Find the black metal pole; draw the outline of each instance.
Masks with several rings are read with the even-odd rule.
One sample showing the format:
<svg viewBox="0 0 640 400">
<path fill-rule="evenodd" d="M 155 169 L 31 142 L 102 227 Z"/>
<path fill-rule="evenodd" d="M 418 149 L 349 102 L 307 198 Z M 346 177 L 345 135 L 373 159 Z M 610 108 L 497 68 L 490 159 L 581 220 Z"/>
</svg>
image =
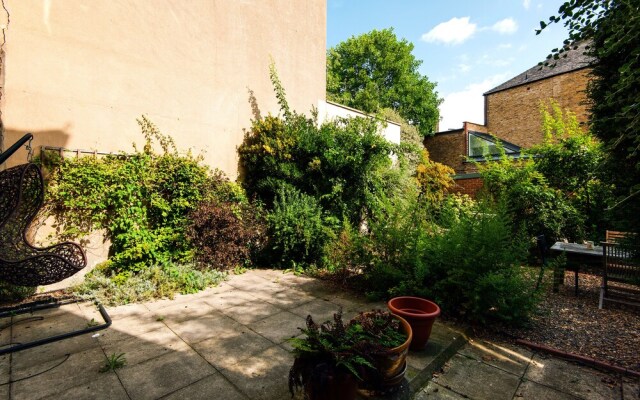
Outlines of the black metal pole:
<svg viewBox="0 0 640 400">
<path fill-rule="evenodd" d="M 10 147 L 4 152 L 0 153 L 0 164 L 2 164 L 14 153 L 27 142 L 33 138 L 33 136 L 31 133 L 27 133 L 20 139 Z"/>
</svg>

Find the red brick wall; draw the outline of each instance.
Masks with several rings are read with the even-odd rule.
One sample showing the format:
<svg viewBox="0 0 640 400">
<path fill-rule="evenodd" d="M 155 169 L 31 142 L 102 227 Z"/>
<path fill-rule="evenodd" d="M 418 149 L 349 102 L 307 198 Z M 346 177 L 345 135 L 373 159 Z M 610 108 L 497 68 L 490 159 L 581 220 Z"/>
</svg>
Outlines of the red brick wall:
<svg viewBox="0 0 640 400">
<path fill-rule="evenodd" d="M 483 184 L 482 178 L 477 177 L 472 178 L 461 178 L 455 179 L 455 185 L 452 190 L 452 192 L 462 194 L 466 194 L 472 197 L 476 197 L 478 191 L 482 188 Z"/>
<path fill-rule="evenodd" d="M 541 121 L 539 109 L 541 101 L 546 103 L 551 99 L 556 100 L 562 109 L 568 109 L 575 113 L 579 122 L 586 127 L 589 115 L 585 90 L 589 77 L 590 69 L 581 69 L 548 78 L 487 95 L 485 99 L 487 130 L 492 134 L 504 140 L 526 148 L 542 142 Z"/>
</svg>

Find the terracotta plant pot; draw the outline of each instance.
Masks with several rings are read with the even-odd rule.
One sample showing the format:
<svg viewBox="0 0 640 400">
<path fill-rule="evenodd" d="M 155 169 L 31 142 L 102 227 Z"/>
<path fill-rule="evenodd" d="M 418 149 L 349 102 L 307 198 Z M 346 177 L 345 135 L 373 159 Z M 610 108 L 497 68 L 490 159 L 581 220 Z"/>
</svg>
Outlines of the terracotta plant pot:
<svg viewBox="0 0 640 400">
<path fill-rule="evenodd" d="M 389 310 L 394 314 L 403 317 L 410 325 L 413 332 L 413 339 L 410 346 L 410 350 L 422 350 L 426 345 L 430 336 L 433 324 L 435 320 L 440 314 L 440 309 L 438 305 L 431 301 L 417 297 L 404 296 L 391 299 L 388 303 Z"/>
<path fill-rule="evenodd" d="M 393 386 L 399 384 L 404 377 L 404 372 L 406 369 L 406 359 L 412 338 L 412 329 L 409 323 L 403 318 L 397 315 L 392 315 L 400 321 L 400 328 L 407 336 L 406 341 L 402 344 L 383 353 L 377 354 L 373 356 L 374 360 L 373 364 L 376 368 L 378 377 L 382 381 L 376 382 L 382 386 Z"/>
</svg>

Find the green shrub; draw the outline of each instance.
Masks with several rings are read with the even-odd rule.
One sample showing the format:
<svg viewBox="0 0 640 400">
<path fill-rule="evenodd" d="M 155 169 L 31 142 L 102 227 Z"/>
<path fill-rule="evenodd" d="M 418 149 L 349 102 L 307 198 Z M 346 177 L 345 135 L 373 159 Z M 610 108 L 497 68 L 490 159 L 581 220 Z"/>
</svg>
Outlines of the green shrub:
<svg viewBox="0 0 640 400">
<path fill-rule="evenodd" d="M 396 148 L 378 133 L 378 120 L 359 118 L 342 119 L 318 124 L 315 115 L 310 118 L 290 110 L 286 101 L 283 89 L 272 66 L 272 81 L 283 115 L 282 117 L 269 116 L 255 120 L 238 150 L 241 170 L 240 180 L 248 195 L 257 198 L 271 209 L 279 189 L 286 186 L 292 187 L 305 194 L 316 198 L 322 208 L 341 221 L 346 219 L 354 225 L 359 225 L 375 205 L 376 199 L 388 184 L 378 171 L 391 168 L 391 159 L 389 155 Z"/>
<path fill-rule="evenodd" d="M 265 251 L 269 261 L 279 267 L 284 268 L 291 268 L 304 267 L 315 264 L 321 261 L 325 245 L 332 238 L 334 226 L 338 223 L 333 218 L 327 217 L 315 198 L 300 192 L 292 188 L 283 187 L 278 191 L 272 211 L 266 215 L 268 227 L 268 241 Z"/>
<path fill-rule="evenodd" d="M 0 303 L 20 301 L 33 295 L 36 291 L 37 287 L 17 286 L 0 280 Z"/>
<path fill-rule="evenodd" d="M 95 230 L 103 229 L 111 245 L 109 250 L 110 266 L 117 272 L 138 272 L 152 265 L 176 262 L 188 262 L 193 256 L 193 251 L 185 236 L 189 213 L 204 199 L 218 194 L 233 198 L 238 193 L 219 172 L 214 174 L 195 157 L 190 154 L 179 155 L 170 137 L 164 135 L 144 116 L 139 122 L 146 142 L 143 150 L 129 155 L 108 156 L 103 158 L 88 157 L 62 160 L 52 169 L 48 185 L 48 209 L 55 217 L 58 235 L 63 238 L 80 238 Z M 162 149 L 162 154 L 156 154 L 152 149 L 156 142 Z"/>
<path fill-rule="evenodd" d="M 446 312 L 462 314 L 469 320 L 482 322 L 488 319 L 497 319 L 511 323 L 523 322 L 525 317 L 532 309 L 535 304 L 534 285 L 526 279 L 521 270 L 520 265 L 526 258 L 529 242 L 523 234 L 513 234 L 511 221 L 503 207 L 480 204 L 472 215 L 462 214 L 459 222 L 433 236 L 429 244 L 425 262 L 429 267 L 429 272 L 422 282 L 425 288 L 423 294 L 435 298 Z"/>
<path fill-rule="evenodd" d="M 505 203 L 512 220 L 516 223 L 514 229 L 523 229 L 530 238 L 543 234 L 552 241 L 556 238 L 565 237 L 573 240 L 584 239 L 584 216 L 574 207 L 561 190 L 554 188 L 549 185 L 545 176 L 537 170 L 535 162 L 531 159 L 517 161 L 509 160 L 504 155 L 501 160 L 487 163 L 479 167 L 484 181 L 484 190 L 492 199 Z"/>
<path fill-rule="evenodd" d="M 82 297 L 95 298 L 108 305 L 115 305 L 139 302 L 168 297 L 172 298 L 176 292 L 184 294 L 195 293 L 210 286 L 215 286 L 226 278 L 226 274 L 216 270 L 199 270 L 193 265 L 166 264 L 161 266 L 157 265 L 146 268 L 135 274 L 117 274 L 108 266 L 99 267 L 87 275 L 83 283 L 73 288 L 74 293 Z"/>
</svg>

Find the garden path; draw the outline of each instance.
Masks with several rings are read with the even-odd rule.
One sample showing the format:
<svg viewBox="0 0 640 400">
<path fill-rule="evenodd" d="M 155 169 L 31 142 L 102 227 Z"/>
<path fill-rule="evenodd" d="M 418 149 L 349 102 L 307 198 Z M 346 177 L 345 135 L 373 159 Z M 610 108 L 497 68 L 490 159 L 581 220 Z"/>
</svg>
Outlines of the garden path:
<svg viewBox="0 0 640 400">
<path fill-rule="evenodd" d="M 372 303 L 320 281 L 272 270 L 252 270 L 244 274 L 233 276 L 221 285 L 193 295 L 178 296 L 174 299 L 108 308 L 114 325 L 94 336 L 86 335 L 0 357 L 0 399 L 212 399 L 288 399 L 287 376 L 292 360 L 287 339 L 299 333 L 297 328 L 304 326 L 305 316 L 311 313 L 318 322 L 327 319 L 342 305 L 347 318 L 360 311 L 385 307 L 384 303 Z M 544 398 L 589 399 L 638 398 L 639 382 L 621 382 L 618 378 L 552 358 L 545 358 L 522 349 L 500 346 L 491 343 L 467 341 L 466 335 L 438 322 L 425 351 L 410 353 L 405 383 L 394 398 L 457 398 L 488 399 Z M 0 321 L 0 344 L 22 342 L 84 326 L 92 319 L 99 320 L 97 312 L 91 304 L 72 304 L 34 316 L 17 316 L 14 321 Z M 109 356 L 122 354 L 127 363 L 122 368 L 100 373 Z"/>
</svg>

